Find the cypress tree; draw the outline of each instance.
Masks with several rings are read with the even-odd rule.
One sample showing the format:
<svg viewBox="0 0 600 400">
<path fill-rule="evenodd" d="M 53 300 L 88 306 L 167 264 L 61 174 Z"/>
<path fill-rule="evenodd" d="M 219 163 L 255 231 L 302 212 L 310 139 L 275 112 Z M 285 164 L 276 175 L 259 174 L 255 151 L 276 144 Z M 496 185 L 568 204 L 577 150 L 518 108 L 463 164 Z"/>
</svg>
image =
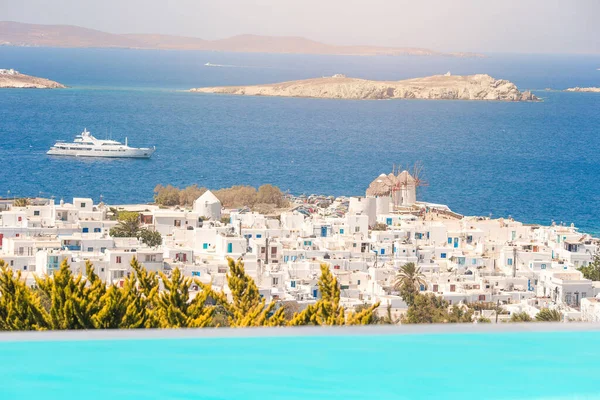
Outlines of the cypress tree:
<svg viewBox="0 0 600 400">
<path fill-rule="evenodd" d="M 227 275 L 227 281 L 233 299 L 232 303 L 226 302 L 222 305 L 227 309 L 231 328 L 232 327 L 281 326 L 285 324 L 284 311 L 283 306 L 275 310 L 276 302 L 271 302 L 267 305 L 265 299 L 260 296 L 259 290 L 252 278 L 245 273 L 243 262 L 239 259 L 236 263 L 233 259 L 228 258 L 229 271 Z"/>
<path fill-rule="evenodd" d="M 45 330 L 50 327 L 48 322 L 49 316 L 42 306 L 39 298 L 26 284 L 21 278 L 21 271 L 14 271 L 6 266 L 4 261 L 0 260 L 0 330 L 7 331 L 41 330 Z"/>
</svg>

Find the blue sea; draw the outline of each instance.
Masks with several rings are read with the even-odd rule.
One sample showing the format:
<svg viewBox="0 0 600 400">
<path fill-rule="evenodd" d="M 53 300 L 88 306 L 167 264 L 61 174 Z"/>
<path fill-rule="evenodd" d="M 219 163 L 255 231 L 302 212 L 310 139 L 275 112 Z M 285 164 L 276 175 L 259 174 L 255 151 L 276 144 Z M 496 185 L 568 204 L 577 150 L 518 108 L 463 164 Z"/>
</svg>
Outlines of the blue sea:
<svg viewBox="0 0 600 400">
<path fill-rule="evenodd" d="M 257 186 L 268 182 L 296 194 L 361 195 L 374 177 L 391 171 L 393 164 L 405 166 L 421 161 L 428 186 L 419 190 L 419 199 L 448 205 L 455 211 L 469 215 L 511 216 L 527 223 L 574 223 L 585 232 L 600 233 L 600 94 L 560 92 L 572 86 L 600 86 L 600 56 L 492 54 L 482 60 L 441 57 L 366 57 L 287 55 L 109 49 L 0 48 L 0 68 L 13 68 L 28 74 L 50 78 L 70 86 L 67 90 L 0 90 L 0 196 L 54 196 L 69 201 L 73 196 L 101 199 L 110 204 L 151 201 L 156 184 L 183 186 L 194 184 L 214 188 L 243 184 Z M 531 89 L 545 101 L 536 103 L 405 100 L 376 101 L 243 97 L 189 93 L 185 89 L 203 86 L 267 83 L 343 73 L 355 77 L 394 80 L 449 72 L 456 74 L 485 73 L 515 82 L 521 90 Z M 131 146 L 157 146 L 155 156 L 149 160 L 87 160 L 51 157 L 44 154 L 57 139 L 70 140 L 85 128 L 100 138 L 128 139 Z M 224 66 L 204 67 L 206 62 Z"/>
<path fill-rule="evenodd" d="M 305 336 L 172 338 L 154 339 L 135 338 L 114 340 L 11 341 L 4 338 L 0 345 L 0 398 L 25 400 L 168 399 L 236 399 L 336 400 L 391 399 L 492 399 L 496 400 L 531 399 L 599 399 L 600 394 L 598 358 L 600 342 L 599 331 L 408 334 L 384 335 L 336 335 L 316 334 Z"/>
</svg>

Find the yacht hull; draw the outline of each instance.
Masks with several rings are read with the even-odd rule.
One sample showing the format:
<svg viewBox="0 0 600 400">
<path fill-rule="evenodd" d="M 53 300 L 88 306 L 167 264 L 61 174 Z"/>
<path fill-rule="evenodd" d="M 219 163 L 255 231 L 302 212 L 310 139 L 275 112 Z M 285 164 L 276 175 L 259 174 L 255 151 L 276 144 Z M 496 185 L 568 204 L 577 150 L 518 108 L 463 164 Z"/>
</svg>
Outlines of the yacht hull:
<svg viewBox="0 0 600 400">
<path fill-rule="evenodd" d="M 49 150 L 46 154 L 56 156 L 84 157 L 107 158 L 134 158 L 147 159 L 151 157 L 155 150 L 156 149 L 130 149 L 115 151 L 79 150 L 74 150 L 56 149 L 54 148 Z"/>
</svg>

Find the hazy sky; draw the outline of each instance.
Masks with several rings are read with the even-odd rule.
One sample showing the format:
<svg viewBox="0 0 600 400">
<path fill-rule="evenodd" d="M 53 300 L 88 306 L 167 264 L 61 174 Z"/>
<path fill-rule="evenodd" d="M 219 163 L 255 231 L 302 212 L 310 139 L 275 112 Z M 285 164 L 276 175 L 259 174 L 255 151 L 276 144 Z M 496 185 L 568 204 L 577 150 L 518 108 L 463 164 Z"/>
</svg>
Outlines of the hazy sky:
<svg viewBox="0 0 600 400">
<path fill-rule="evenodd" d="M 444 51 L 577 53 L 600 53 L 600 0 L 335 0 L 80 0 L 0 0 L 0 20 L 48 24 L 71 24 L 116 33 L 158 33 L 182 35 L 213 39 L 245 33 L 282 36 L 287 35 L 301 36 L 334 44 L 368 44 L 424 47 Z"/>
</svg>

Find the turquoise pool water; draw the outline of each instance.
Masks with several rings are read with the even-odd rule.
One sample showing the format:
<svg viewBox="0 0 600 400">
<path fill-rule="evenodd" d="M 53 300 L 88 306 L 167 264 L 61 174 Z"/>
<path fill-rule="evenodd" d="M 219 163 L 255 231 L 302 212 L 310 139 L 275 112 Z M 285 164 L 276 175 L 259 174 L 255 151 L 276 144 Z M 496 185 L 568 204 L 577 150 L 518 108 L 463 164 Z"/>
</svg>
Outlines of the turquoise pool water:
<svg viewBox="0 0 600 400">
<path fill-rule="evenodd" d="M 95 340 L 26 340 L 12 341 L 9 336 L 0 342 L 0 399 L 341 399 L 579 399 L 600 398 L 600 332 L 595 331 L 553 332 L 351 335 L 252 337 L 225 337 Z"/>
</svg>

